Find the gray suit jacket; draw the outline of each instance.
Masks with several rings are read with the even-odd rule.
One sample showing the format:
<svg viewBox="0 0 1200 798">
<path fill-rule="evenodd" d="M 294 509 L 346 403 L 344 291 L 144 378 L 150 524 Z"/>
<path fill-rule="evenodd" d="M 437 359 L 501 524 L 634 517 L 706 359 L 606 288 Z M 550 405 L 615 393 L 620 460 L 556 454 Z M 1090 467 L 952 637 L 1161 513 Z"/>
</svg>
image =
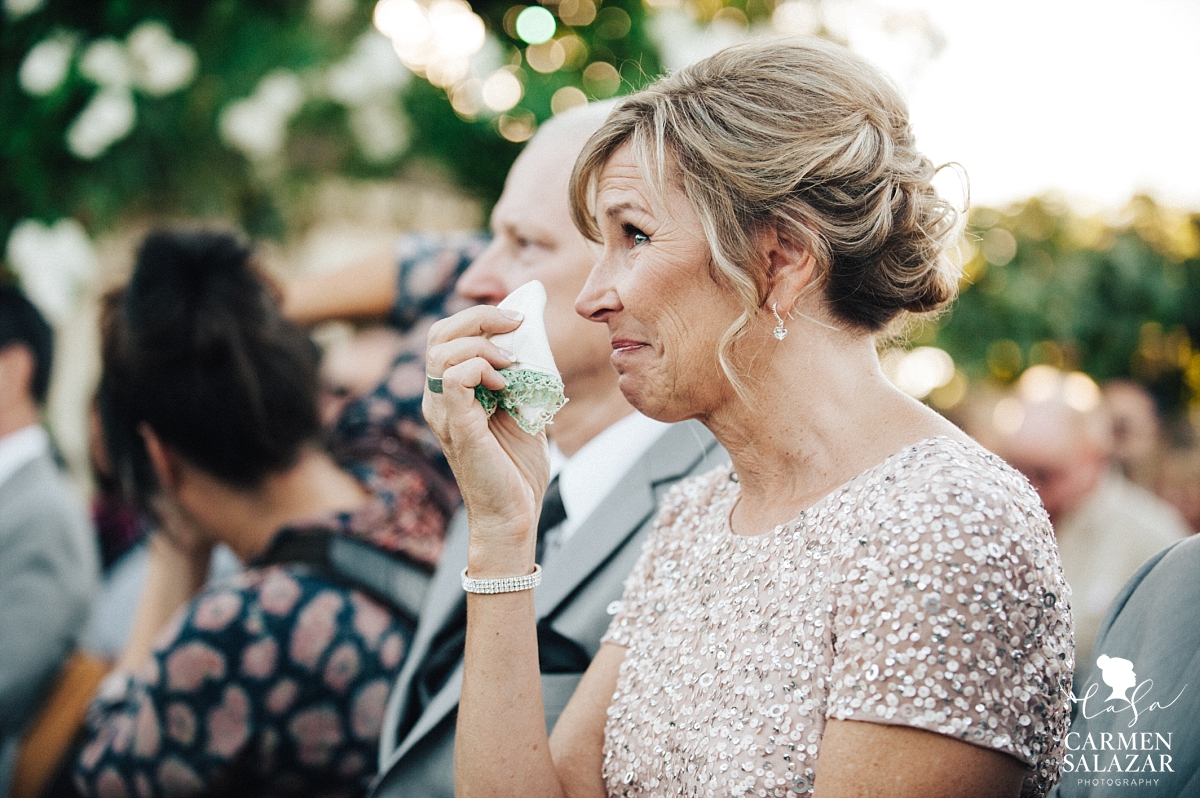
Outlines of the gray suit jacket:
<svg viewBox="0 0 1200 798">
<path fill-rule="evenodd" d="M 21 467 L 0 486 L 0 795 L 5 795 L 16 743 L 54 675 L 71 652 L 87 617 L 89 601 L 97 579 L 97 556 L 91 527 L 62 475 L 48 454 L 40 456 Z"/>
<path fill-rule="evenodd" d="M 1127 660 L 1133 664 L 1133 675 L 1122 682 L 1120 668 L 1103 674 L 1099 667 L 1088 683 L 1072 687 L 1074 695 L 1087 700 L 1076 704 L 1074 721 L 1067 741 L 1069 762 L 1064 763 L 1059 784 L 1052 794 L 1064 798 L 1197 798 L 1200 794 L 1200 619 L 1200 536 L 1193 536 L 1164 550 L 1147 561 L 1123 588 L 1103 619 L 1093 654 Z M 1137 681 L 1125 694 L 1132 702 L 1112 697 L 1113 689 L 1103 681 L 1106 675 L 1119 685 Z"/>
<path fill-rule="evenodd" d="M 538 620 L 549 619 L 551 627 L 594 656 L 610 620 L 609 605 L 622 596 L 624 581 L 641 553 L 642 543 L 651 528 L 659 499 L 668 488 L 682 478 L 706 472 L 729 458 L 705 427 L 694 421 L 674 425 L 643 455 L 547 565 L 541 585 L 536 589 L 535 602 Z M 450 798 L 454 793 L 453 753 L 456 717 L 462 683 L 462 662 L 402 740 L 397 738 L 398 723 L 404 715 L 414 677 L 431 644 L 462 596 L 460 573 L 466 563 L 468 539 L 465 516 L 461 511 L 452 525 L 443 557 L 431 584 L 410 652 L 389 700 L 381 738 L 379 774 L 371 794 L 391 798 Z M 542 674 L 547 729 L 551 730 L 583 674 Z"/>
</svg>

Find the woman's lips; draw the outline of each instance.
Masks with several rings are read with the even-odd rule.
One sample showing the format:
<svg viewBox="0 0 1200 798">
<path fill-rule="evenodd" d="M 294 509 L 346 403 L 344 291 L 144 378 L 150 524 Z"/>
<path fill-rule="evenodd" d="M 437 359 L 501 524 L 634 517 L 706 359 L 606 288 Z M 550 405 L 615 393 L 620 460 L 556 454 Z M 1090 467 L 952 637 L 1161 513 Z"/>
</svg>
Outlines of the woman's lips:
<svg viewBox="0 0 1200 798">
<path fill-rule="evenodd" d="M 633 356 L 648 345 L 641 342 L 625 339 L 613 339 L 611 345 L 613 350 L 609 360 L 618 371 L 622 371 L 624 361 Z"/>
</svg>

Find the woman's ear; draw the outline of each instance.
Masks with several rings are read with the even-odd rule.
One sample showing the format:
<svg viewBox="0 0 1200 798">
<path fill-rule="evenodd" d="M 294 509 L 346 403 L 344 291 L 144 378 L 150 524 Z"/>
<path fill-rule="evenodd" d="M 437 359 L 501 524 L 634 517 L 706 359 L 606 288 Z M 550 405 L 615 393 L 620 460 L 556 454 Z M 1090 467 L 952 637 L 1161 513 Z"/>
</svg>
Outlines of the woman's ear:
<svg viewBox="0 0 1200 798">
<path fill-rule="evenodd" d="M 818 278 L 816 260 L 809 251 L 794 239 L 773 228 L 763 232 L 762 245 L 767 262 L 770 285 L 767 306 L 777 305 L 779 314 L 785 315 L 791 312 L 800 296 L 813 288 Z"/>
<path fill-rule="evenodd" d="M 147 424 L 143 423 L 138 426 L 138 431 L 144 442 L 149 461 L 154 471 L 159 486 L 168 493 L 172 494 L 177 493 L 184 478 L 182 461 L 178 454 L 160 440 L 154 430 Z"/>
</svg>

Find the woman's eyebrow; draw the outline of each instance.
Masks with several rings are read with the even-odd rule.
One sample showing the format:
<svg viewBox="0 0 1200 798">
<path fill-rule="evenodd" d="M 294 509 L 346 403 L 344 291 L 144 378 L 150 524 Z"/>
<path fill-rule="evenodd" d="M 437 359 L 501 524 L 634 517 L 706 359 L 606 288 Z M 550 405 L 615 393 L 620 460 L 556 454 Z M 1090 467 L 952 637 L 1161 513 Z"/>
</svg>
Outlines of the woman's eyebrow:
<svg viewBox="0 0 1200 798">
<path fill-rule="evenodd" d="M 605 210 L 605 215 L 610 218 L 614 217 L 627 210 L 631 210 L 646 213 L 645 209 L 635 203 L 626 201 L 618 203 L 608 207 Z"/>
</svg>

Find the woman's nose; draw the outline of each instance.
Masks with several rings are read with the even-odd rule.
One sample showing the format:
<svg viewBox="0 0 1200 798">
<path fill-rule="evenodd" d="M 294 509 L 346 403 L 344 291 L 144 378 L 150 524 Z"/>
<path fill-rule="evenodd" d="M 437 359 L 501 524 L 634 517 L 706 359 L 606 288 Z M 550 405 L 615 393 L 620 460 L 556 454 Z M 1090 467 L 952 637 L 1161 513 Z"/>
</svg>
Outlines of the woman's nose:
<svg viewBox="0 0 1200 798">
<path fill-rule="evenodd" d="M 610 254 L 606 248 L 605 252 L 592 268 L 583 288 L 575 301 L 575 310 L 580 316 L 591 321 L 606 322 L 611 315 L 622 308 L 615 282 L 615 272 Z"/>
</svg>

